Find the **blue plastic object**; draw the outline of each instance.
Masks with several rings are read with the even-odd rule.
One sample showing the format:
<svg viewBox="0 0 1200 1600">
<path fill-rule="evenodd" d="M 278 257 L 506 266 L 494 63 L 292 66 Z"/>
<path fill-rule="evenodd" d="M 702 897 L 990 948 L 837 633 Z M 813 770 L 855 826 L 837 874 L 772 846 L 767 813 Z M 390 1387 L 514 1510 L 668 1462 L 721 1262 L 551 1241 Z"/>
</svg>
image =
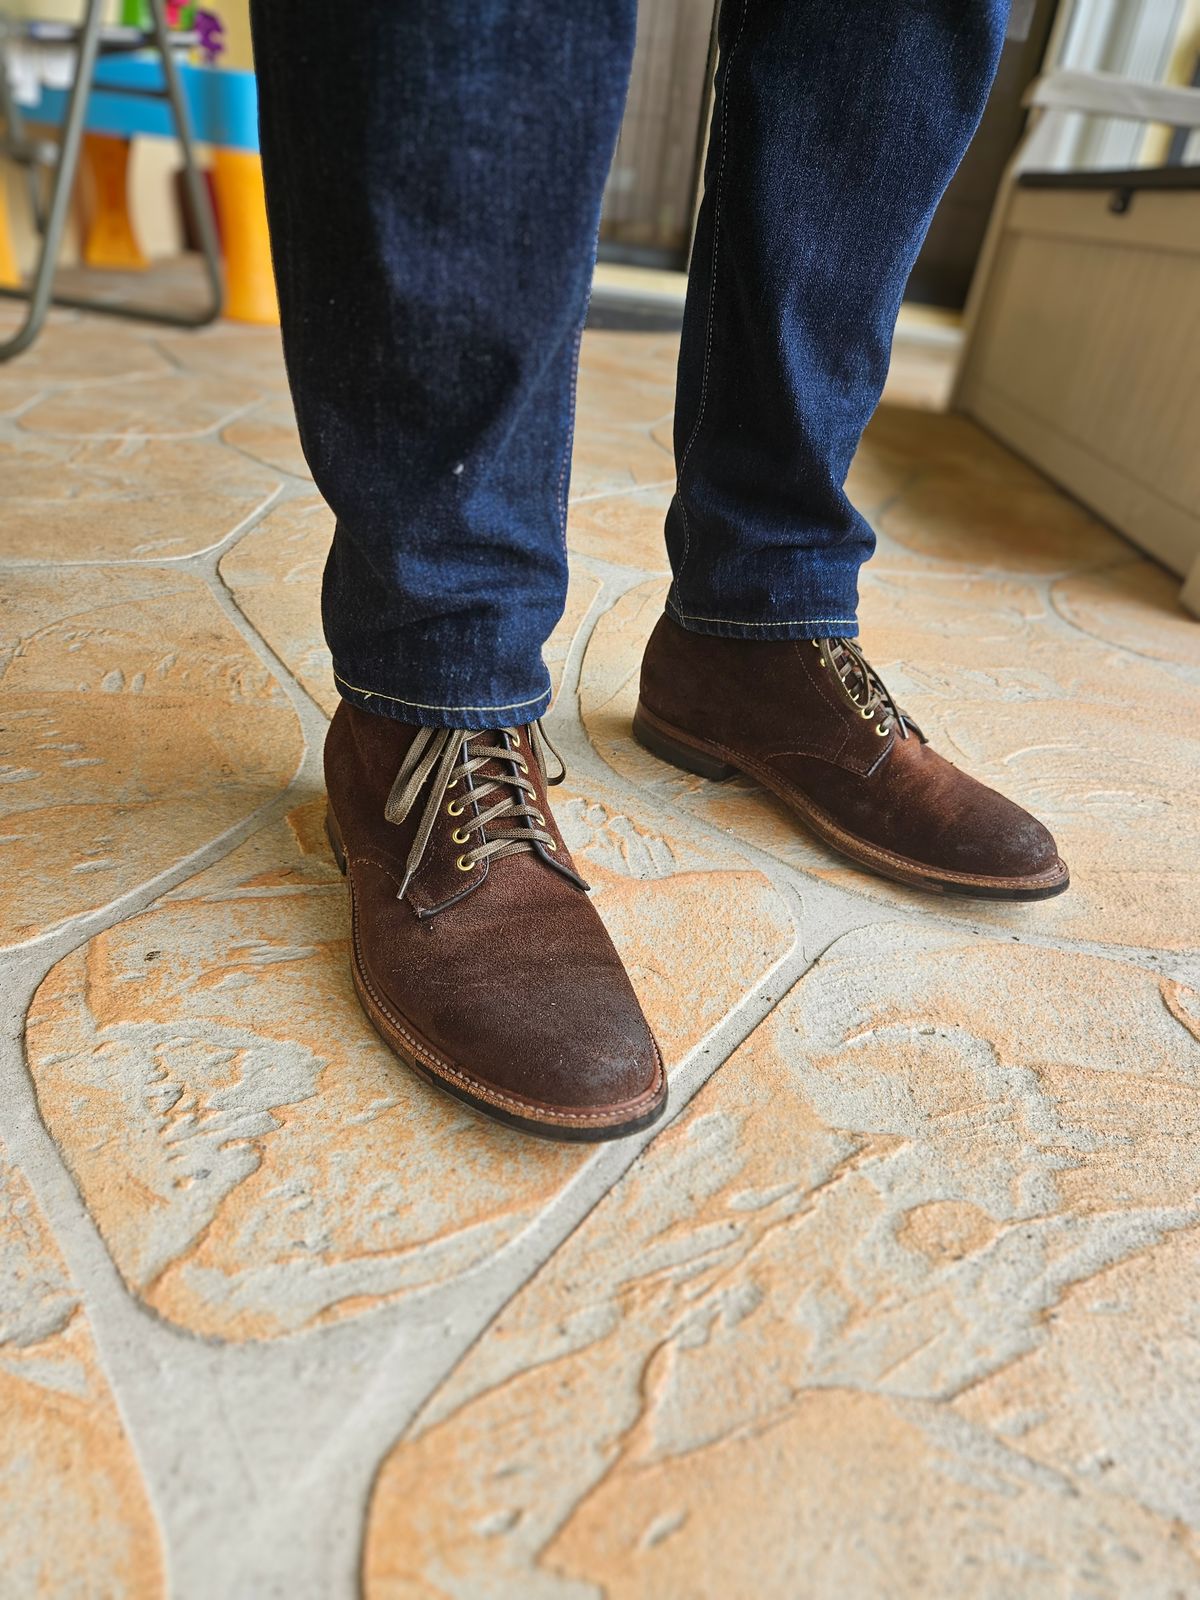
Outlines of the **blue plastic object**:
<svg viewBox="0 0 1200 1600">
<path fill-rule="evenodd" d="M 86 131 L 125 137 L 150 134 L 173 138 L 175 133 L 168 101 L 142 96 L 164 90 L 162 69 L 156 51 L 101 60 L 95 72 L 95 86 L 89 98 L 85 123 Z M 257 152 L 259 148 L 256 86 L 253 72 L 180 64 L 179 71 L 197 139 L 217 146 Z M 22 108 L 28 121 L 58 123 L 65 117 L 68 91 L 43 89 L 38 104 Z M 141 93 L 122 94 L 121 89 L 132 89 Z"/>
</svg>

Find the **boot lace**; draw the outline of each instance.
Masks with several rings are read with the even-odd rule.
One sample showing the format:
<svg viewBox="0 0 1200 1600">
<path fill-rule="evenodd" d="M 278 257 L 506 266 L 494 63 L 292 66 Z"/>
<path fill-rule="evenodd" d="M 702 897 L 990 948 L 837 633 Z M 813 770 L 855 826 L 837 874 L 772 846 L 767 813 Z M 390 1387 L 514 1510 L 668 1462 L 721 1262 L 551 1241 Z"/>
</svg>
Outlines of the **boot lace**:
<svg viewBox="0 0 1200 1600">
<path fill-rule="evenodd" d="M 898 706 L 878 673 L 867 660 L 856 642 L 848 638 L 826 637 L 813 640 L 813 645 L 821 654 L 821 666 L 832 671 L 851 703 L 865 720 L 872 720 L 879 715 L 874 732 L 884 738 L 895 726 L 906 740 L 911 729 L 924 743 L 924 736 L 919 728 Z"/>
<path fill-rule="evenodd" d="M 468 847 L 455 859 L 458 870 L 467 873 L 486 860 L 531 850 L 538 844 L 555 854 L 558 841 L 545 829 L 546 818 L 534 803 L 537 794 L 521 744 L 521 730 L 512 726 L 490 732 L 422 727 L 406 753 L 385 805 L 385 819 L 396 824 L 407 820 L 432 773 L 432 781 L 405 866 L 405 875 L 397 896 L 403 897 L 420 866 L 445 801 L 445 814 L 455 822 L 450 837 L 455 844 Z M 527 728 L 528 747 L 547 785 L 560 784 L 566 775 L 562 760 L 539 721 Z M 547 772 L 547 748 L 559 766 L 552 779 Z M 472 785 L 470 780 L 491 762 L 494 769 Z M 458 788 L 463 793 L 447 799 Z"/>
</svg>

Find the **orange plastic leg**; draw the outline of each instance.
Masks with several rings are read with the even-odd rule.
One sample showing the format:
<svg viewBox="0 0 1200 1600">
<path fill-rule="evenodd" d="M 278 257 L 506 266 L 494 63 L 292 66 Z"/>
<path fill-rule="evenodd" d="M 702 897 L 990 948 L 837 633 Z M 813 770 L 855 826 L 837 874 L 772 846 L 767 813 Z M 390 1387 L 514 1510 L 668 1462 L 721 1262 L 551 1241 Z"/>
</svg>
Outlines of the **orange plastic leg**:
<svg viewBox="0 0 1200 1600">
<path fill-rule="evenodd" d="M 83 262 L 92 267 L 144 271 L 148 262 L 138 243 L 129 213 L 127 180 L 131 141 L 127 138 L 91 133 L 84 133 L 81 162 L 83 168 L 86 224 L 83 248 Z"/>
<path fill-rule="evenodd" d="M 6 185 L 0 176 L 0 286 L 13 288 L 21 286 L 22 281 L 11 232 L 8 215 Z"/>
<path fill-rule="evenodd" d="M 226 315 L 232 319 L 255 324 L 278 324 L 279 316 L 269 245 L 261 162 L 257 153 L 230 149 L 213 150 L 213 189 L 226 265 Z"/>
</svg>

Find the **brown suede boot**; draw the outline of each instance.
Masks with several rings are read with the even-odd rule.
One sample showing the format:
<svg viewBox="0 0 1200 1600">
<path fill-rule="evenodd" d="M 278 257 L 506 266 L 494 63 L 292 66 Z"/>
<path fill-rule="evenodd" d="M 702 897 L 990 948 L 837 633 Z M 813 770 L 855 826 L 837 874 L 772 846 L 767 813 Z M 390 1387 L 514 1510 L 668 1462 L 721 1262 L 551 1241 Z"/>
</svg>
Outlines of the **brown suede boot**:
<svg viewBox="0 0 1200 1600">
<path fill-rule="evenodd" d="M 329 836 L 340 868 L 348 873 L 352 907 L 352 973 L 361 1004 L 383 1039 L 418 1074 L 496 1120 L 544 1136 L 586 1142 L 613 1138 L 647 1127 L 665 1112 L 667 1088 L 663 1063 L 622 964 L 575 868 L 548 807 L 543 739 L 535 726 L 474 733 L 412 727 L 343 702 L 334 715 L 325 746 Z"/>
<path fill-rule="evenodd" d="M 645 650 L 634 733 L 643 746 L 670 763 L 714 780 L 747 773 L 775 792 L 826 843 L 871 871 L 921 889 L 980 898 L 1030 900 L 1047 898 L 1066 890 L 1070 878 L 1049 831 L 1023 809 L 954 767 L 931 749 L 920 730 L 904 715 L 854 643 L 844 639 L 762 642 L 689 633 L 664 615 Z"/>
</svg>

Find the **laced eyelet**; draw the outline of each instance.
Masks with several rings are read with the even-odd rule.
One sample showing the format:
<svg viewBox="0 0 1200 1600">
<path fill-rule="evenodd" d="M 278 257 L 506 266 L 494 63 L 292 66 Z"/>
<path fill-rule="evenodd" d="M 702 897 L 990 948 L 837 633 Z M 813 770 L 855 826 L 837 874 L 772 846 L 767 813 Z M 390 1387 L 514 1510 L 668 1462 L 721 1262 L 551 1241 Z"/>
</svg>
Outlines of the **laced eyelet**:
<svg viewBox="0 0 1200 1600">
<path fill-rule="evenodd" d="M 870 708 L 860 708 L 860 716 L 866 720 L 871 720 L 874 715 L 874 707 Z"/>
<path fill-rule="evenodd" d="M 470 836 L 469 832 L 464 829 L 455 829 L 452 833 L 451 837 L 454 842 L 461 845 L 469 842 Z"/>
<path fill-rule="evenodd" d="M 875 731 L 876 735 L 880 737 L 886 737 L 891 730 L 890 725 L 886 726 L 881 724 L 876 726 Z"/>
<path fill-rule="evenodd" d="M 552 852 L 557 852 L 558 847 L 556 842 L 552 840 L 547 840 L 545 846 L 545 847 Z"/>
<path fill-rule="evenodd" d="M 465 809 L 465 802 L 450 801 L 447 806 L 447 813 L 453 817 L 457 817 L 461 815 Z"/>
<path fill-rule="evenodd" d="M 539 812 L 533 812 L 533 820 L 539 825 L 544 826 L 546 822 L 546 818 Z"/>
<path fill-rule="evenodd" d="M 465 873 L 474 870 L 475 862 L 471 860 L 465 854 L 458 857 L 455 864 L 459 871 Z"/>
<path fill-rule="evenodd" d="M 523 759 L 517 763 L 519 772 L 524 775 L 528 774 L 529 768 L 527 764 Z"/>
</svg>

